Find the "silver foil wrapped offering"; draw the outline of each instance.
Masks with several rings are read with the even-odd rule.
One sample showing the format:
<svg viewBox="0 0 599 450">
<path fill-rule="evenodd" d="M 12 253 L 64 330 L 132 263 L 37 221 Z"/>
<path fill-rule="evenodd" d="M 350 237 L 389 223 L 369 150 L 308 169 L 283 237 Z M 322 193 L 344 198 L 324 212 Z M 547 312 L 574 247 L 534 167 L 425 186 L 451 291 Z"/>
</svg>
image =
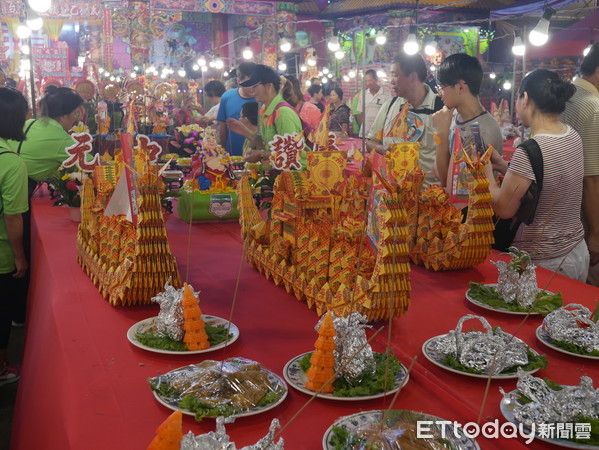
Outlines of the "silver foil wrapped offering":
<svg viewBox="0 0 599 450">
<path fill-rule="evenodd" d="M 519 421 L 527 425 L 543 423 L 563 423 L 574 422 L 581 416 L 592 418 L 599 418 L 599 389 L 595 389 L 591 378 L 582 375 L 579 386 L 563 386 L 562 390 L 554 390 L 548 387 L 543 379 L 537 378 L 518 369 L 517 391 L 533 401 L 524 404 L 519 401 L 520 397 L 517 392 L 507 394 L 502 390 L 503 395 L 509 398 L 514 404 L 514 417 Z"/>
<path fill-rule="evenodd" d="M 181 341 L 184 335 L 183 326 L 182 308 L 181 304 L 183 293 L 183 288 L 177 289 L 170 285 L 171 279 L 169 278 L 165 284 L 164 291 L 157 294 L 151 301 L 160 305 L 160 311 L 155 322 L 156 330 L 156 334 L 163 337 L 168 337 L 177 341 Z M 193 292 L 197 296 L 199 292 Z M 192 292 L 194 288 L 190 285 Z"/>
<path fill-rule="evenodd" d="M 355 312 L 346 317 L 337 317 L 331 312 L 336 333 L 334 354 L 335 358 L 335 372 L 344 366 L 343 370 L 339 372 L 339 376 L 344 378 L 349 384 L 358 384 L 365 375 L 375 374 L 376 364 L 371 346 L 367 344 L 367 338 L 365 329 L 367 326 L 367 318 L 359 313 Z M 314 329 L 318 330 L 324 318 L 323 315 Z M 364 347 L 359 353 L 355 354 L 363 345 Z"/>
<path fill-rule="evenodd" d="M 455 330 L 451 330 L 448 334 L 432 341 L 429 350 L 434 358 L 440 361 L 444 360 L 448 355 L 454 356 L 461 364 L 486 374 L 497 375 L 509 367 L 528 364 L 527 345 L 519 339 L 503 331 L 498 326 L 494 331 L 484 317 L 473 315 L 465 315 L 459 321 Z M 476 331 L 462 332 L 463 323 L 471 319 L 476 319 L 480 321 L 487 332 Z"/>
<path fill-rule="evenodd" d="M 235 443 L 231 442 L 229 437 L 226 432 L 225 423 L 230 423 L 235 420 L 232 418 L 217 417 L 216 422 L 216 431 L 197 436 L 190 432 L 184 436 L 181 442 L 181 450 L 237 450 Z M 240 450 L 284 450 L 284 442 L 282 438 L 275 443 L 274 440 L 274 435 L 276 431 L 280 426 L 279 420 L 275 418 L 272 421 L 267 435 L 255 444 L 241 448 Z"/>
<path fill-rule="evenodd" d="M 503 261 L 490 261 L 498 267 L 498 280 L 497 291 L 500 297 L 507 303 L 515 303 L 522 307 L 529 308 L 533 305 L 539 290 L 537 283 L 535 266 L 530 262 L 521 274 L 518 270 L 510 268 L 507 262 Z"/>
<path fill-rule="evenodd" d="M 578 304 L 568 304 L 549 313 L 543 321 L 542 328 L 549 336 L 553 340 L 574 344 L 581 348 L 587 352 L 599 351 L 599 323 L 593 322 L 592 317 L 593 313 L 589 309 L 582 305 Z"/>
</svg>

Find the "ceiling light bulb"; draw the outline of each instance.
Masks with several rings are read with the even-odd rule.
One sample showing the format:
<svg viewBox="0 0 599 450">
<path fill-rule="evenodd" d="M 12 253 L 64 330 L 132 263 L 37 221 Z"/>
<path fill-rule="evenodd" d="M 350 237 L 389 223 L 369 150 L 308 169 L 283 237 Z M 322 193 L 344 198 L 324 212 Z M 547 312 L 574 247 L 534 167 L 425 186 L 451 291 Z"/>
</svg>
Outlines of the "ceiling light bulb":
<svg viewBox="0 0 599 450">
<path fill-rule="evenodd" d="M 382 70 L 380 70 L 376 72 L 378 77 L 381 78 L 386 78 L 386 73 Z"/>
<path fill-rule="evenodd" d="M 328 74 L 329 73 L 329 69 L 326 67 L 325 66 L 322 70 L 323 75 L 324 74 Z"/>
<path fill-rule="evenodd" d="M 18 26 L 16 31 L 17 35 L 20 39 L 27 39 L 30 35 L 31 37 L 31 29 L 25 25 L 22 24 Z"/>
<path fill-rule="evenodd" d="M 217 58 L 214 62 L 214 64 L 215 68 L 219 70 L 223 69 L 224 65 L 224 63 L 222 59 L 221 58 Z"/>
<path fill-rule="evenodd" d="M 512 53 L 517 56 L 523 56 L 525 53 L 525 46 L 523 43 L 522 39 L 518 36 L 516 36 L 514 40 L 514 43 L 512 49 Z"/>
<path fill-rule="evenodd" d="M 115 81 L 117 79 L 113 76 L 110 76 L 109 80 L 111 81 Z"/>
<path fill-rule="evenodd" d="M 215 67 L 215 63 L 214 61 L 210 61 L 208 64 L 208 65 L 210 68 L 214 68 Z"/>
<path fill-rule="evenodd" d="M 280 72 L 285 72 L 287 70 L 287 66 L 285 62 L 284 61 L 280 61 L 278 65 L 278 68 Z"/>
<path fill-rule="evenodd" d="M 305 83 L 306 86 L 309 87 L 312 85 L 310 80 L 306 80 Z"/>
<path fill-rule="evenodd" d="M 300 71 L 302 72 L 306 72 L 307 71 L 307 67 L 305 65 L 301 65 L 300 67 Z"/>
<path fill-rule="evenodd" d="M 253 52 L 248 43 L 244 49 L 242 53 L 242 55 L 243 59 L 248 60 L 252 59 L 253 57 Z"/>
<path fill-rule="evenodd" d="M 206 60 L 204 56 L 200 56 L 197 62 L 198 65 L 202 67 L 207 65 Z"/>
<path fill-rule="evenodd" d="M 411 24 L 408 36 L 404 44 L 403 49 L 406 54 L 411 55 L 416 54 L 419 50 L 419 45 L 416 36 L 417 30 L 416 26 L 412 25 Z"/>
<path fill-rule="evenodd" d="M 555 12 L 555 10 L 551 8 L 545 8 L 543 15 L 536 26 L 529 34 L 529 40 L 532 45 L 537 46 L 542 46 L 548 41 L 549 37 L 549 22 L 552 16 Z"/>
<path fill-rule="evenodd" d="M 512 86 L 511 83 L 512 82 L 506 81 L 503 84 L 503 89 L 506 90 L 510 90 Z"/>
<path fill-rule="evenodd" d="M 292 47 L 292 45 L 290 41 L 286 38 L 284 37 L 280 39 L 279 44 L 279 45 L 281 52 L 286 53 L 290 51 Z"/>
<path fill-rule="evenodd" d="M 178 74 L 180 77 L 184 77 L 186 74 L 185 70 L 181 68 L 181 69 L 178 70 Z"/>
<path fill-rule="evenodd" d="M 351 78 L 355 78 L 356 76 L 356 72 L 354 70 L 350 70 L 348 73 L 348 76 Z"/>
<path fill-rule="evenodd" d="M 206 72 L 208 69 L 208 67 L 206 66 L 202 66 L 201 69 L 202 72 Z"/>
<path fill-rule="evenodd" d="M 164 79 L 168 76 L 167 75 L 166 73 L 162 73 L 160 76 L 160 78 Z"/>
<path fill-rule="evenodd" d="M 383 45 L 385 44 L 387 40 L 386 36 L 383 31 L 384 30 L 379 30 L 376 36 L 376 38 L 375 40 L 378 45 Z"/>
<path fill-rule="evenodd" d="M 130 76 L 132 79 L 136 78 L 137 74 L 135 72 L 131 72 Z"/>
<path fill-rule="evenodd" d="M 192 67 L 192 68 L 194 71 L 198 71 L 200 68 L 200 66 L 196 64 L 195 63 Z"/>
<path fill-rule="evenodd" d="M 328 83 L 328 78 L 324 77 L 321 79 L 322 84 L 323 83 L 324 84 Z"/>
<path fill-rule="evenodd" d="M 493 72 L 491 72 L 489 76 L 491 80 L 492 79 L 496 79 L 496 74 Z"/>
<path fill-rule="evenodd" d="M 436 70 L 436 66 L 435 65 L 431 65 L 430 67 L 430 71 L 433 72 L 437 71 Z"/>
<path fill-rule="evenodd" d="M 341 50 L 339 50 L 335 52 L 335 58 L 339 60 L 343 59 L 345 55 L 345 52 Z"/>
<path fill-rule="evenodd" d="M 335 52 L 339 50 L 340 48 L 340 44 L 338 36 L 332 36 L 327 44 L 328 49 L 332 52 Z"/>
<path fill-rule="evenodd" d="M 29 55 L 30 53 L 30 47 L 27 45 L 22 45 L 20 48 L 21 52 L 25 55 Z"/>
<path fill-rule="evenodd" d="M 30 64 L 30 60 L 28 59 L 23 59 L 22 61 L 21 59 L 21 64 L 20 68 L 25 71 L 26 71 L 30 70 L 31 66 Z"/>
<path fill-rule="evenodd" d="M 224 77 L 228 77 L 229 76 L 229 72 L 227 71 L 226 70 L 223 74 Z"/>
<path fill-rule="evenodd" d="M 26 20 L 26 23 L 27 27 L 34 31 L 37 31 L 43 28 L 43 19 L 40 17 L 30 19 Z"/>
<path fill-rule="evenodd" d="M 333 77 L 333 74 L 332 73 L 328 73 L 326 76 L 330 79 L 334 78 Z"/>
<path fill-rule="evenodd" d="M 50 8 L 52 3 L 51 0 L 29 0 L 28 3 L 31 8 L 35 11 L 40 13 L 48 11 Z"/>
<path fill-rule="evenodd" d="M 350 80 L 349 76 L 345 75 L 343 77 L 343 81 L 347 82 L 351 81 Z"/>
<path fill-rule="evenodd" d="M 424 49 L 425 54 L 429 56 L 433 56 L 437 51 L 437 41 L 435 40 L 436 41 L 432 41 L 427 44 Z"/>
<path fill-rule="evenodd" d="M 307 61 L 306 61 L 309 66 L 315 66 L 317 62 L 315 57 L 313 56 L 309 56 L 311 57 L 308 57 Z"/>
</svg>

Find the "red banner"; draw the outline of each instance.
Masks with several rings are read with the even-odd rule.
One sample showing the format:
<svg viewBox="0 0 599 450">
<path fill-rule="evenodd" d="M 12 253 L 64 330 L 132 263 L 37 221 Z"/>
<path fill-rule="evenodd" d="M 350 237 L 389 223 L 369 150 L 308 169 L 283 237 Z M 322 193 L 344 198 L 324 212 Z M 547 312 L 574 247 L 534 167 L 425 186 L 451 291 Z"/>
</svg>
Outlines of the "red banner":
<svg viewBox="0 0 599 450">
<path fill-rule="evenodd" d="M 60 79 L 64 85 L 67 78 L 67 74 L 69 70 L 68 63 L 68 50 L 66 47 L 48 48 L 39 48 L 33 47 L 34 69 L 37 79 L 47 78 Z"/>
</svg>

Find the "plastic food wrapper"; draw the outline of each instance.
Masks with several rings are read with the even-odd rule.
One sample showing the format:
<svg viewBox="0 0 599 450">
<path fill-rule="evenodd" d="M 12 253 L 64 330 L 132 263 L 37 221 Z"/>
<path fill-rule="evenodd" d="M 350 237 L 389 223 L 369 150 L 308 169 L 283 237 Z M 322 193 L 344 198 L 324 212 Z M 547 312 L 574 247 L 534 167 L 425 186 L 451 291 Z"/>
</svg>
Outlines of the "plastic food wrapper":
<svg viewBox="0 0 599 450">
<path fill-rule="evenodd" d="M 488 321 L 483 316 L 465 315 L 459 321 L 455 330 L 451 331 L 446 335 L 434 340 L 429 348 L 432 354 L 437 360 L 443 360 L 448 355 L 453 355 L 463 365 L 479 370 L 488 375 L 494 360 L 494 368 L 491 375 L 499 374 L 507 368 L 515 366 L 528 364 L 527 345 L 521 340 L 505 332 L 498 327 L 492 329 Z M 485 326 L 486 332 L 474 331 L 462 332 L 462 324 L 469 319 L 477 319 Z"/>
<path fill-rule="evenodd" d="M 159 293 L 150 300 L 160 305 L 160 311 L 155 322 L 156 334 L 162 337 L 168 337 L 177 341 L 181 341 L 184 335 L 182 309 L 181 302 L 183 295 L 183 288 L 175 289 L 171 284 L 170 277 L 164 285 L 164 291 Z M 194 292 L 196 298 L 200 292 Z M 192 292 L 194 288 L 190 286 Z"/>
<path fill-rule="evenodd" d="M 539 291 L 536 276 L 536 267 L 531 262 L 521 273 L 517 270 L 510 268 L 507 262 L 503 261 L 490 261 L 497 266 L 499 273 L 497 291 L 500 297 L 507 303 L 517 303 L 520 307 L 530 308 L 533 304 Z"/>
<path fill-rule="evenodd" d="M 549 313 L 543 321 L 542 328 L 549 336 L 553 340 L 574 344 L 581 348 L 587 352 L 599 351 L 599 323 L 592 321 L 593 313 L 583 305 L 577 304 L 568 304 Z"/>
<path fill-rule="evenodd" d="M 151 387 L 166 399 L 177 402 L 190 395 L 208 408 L 223 407 L 229 407 L 230 415 L 256 407 L 259 403 L 268 393 L 273 392 L 283 393 L 286 388 L 275 383 L 269 379 L 268 372 L 263 369 L 259 363 L 248 359 L 239 358 L 230 358 L 223 361 L 206 360 L 200 363 L 179 368 L 165 374 L 149 379 Z"/>
<path fill-rule="evenodd" d="M 225 425 L 234 421 L 234 419 L 227 419 L 219 416 L 216 420 L 216 431 L 197 436 L 190 431 L 187 435 L 183 436 L 181 443 L 181 450 L 237 450 L 235 443 L 230 441 L 230 439 L 226 432 Z M 271 423 L 268 434 L 263 438 L 259 440 L 256 444 L 243 447 L 239 450 L 260 450 L 264 449 L 273 450 L 284 450 L 284 442 L 281 437 L 276 443 L 274 437 L 276 430 L 281 427 L 278 419 L 274 418 Z"/>
<path fill-rule="evenodd" d="M 562 390 L 554 390 L 548 387 L 544 380 L 525 373 L 518 368 L 517 392 L 507 393 L 500 389 L 504 396 L 510 398 L 515 406 L 513 411 L 515 419 L 527 425 L 543 423 L 563 423 L 576 422 L 580 416 L 593 419 L 599 418 L 599 389 L 594 388 L 592 378 L 582 375 L 579 386 L 563 386 Z M 520 400 L 518 392 L 533 401 L 523 404 Z"/>
<path fill-rule="evenodd" d="M 422 413 L 408 410 L 392 410 L 387 412 L 385 423 L 381 426 L 383 411 L 375 411 L 367 415 L 368 419 L 357 425 L 357 421 L 351 424 L 349 438 L 351 443 L 346 443 L 343 448 L 357 448 L 362 449 L 371 448 L 396 450 L 417 448 L 424 450 L 438 450 L 450 448 L 474 448 L 474 442 L 470 439 L 464 437 L 462 430 L 458 430 L 459 437 L 452 432 L 453 428 L 444 430 L 436 423 L 442 419 Z M 427 421 L 425 434 L 431 437 L 417 437 L 417 425 L 418 421 Z"/>
</svg>

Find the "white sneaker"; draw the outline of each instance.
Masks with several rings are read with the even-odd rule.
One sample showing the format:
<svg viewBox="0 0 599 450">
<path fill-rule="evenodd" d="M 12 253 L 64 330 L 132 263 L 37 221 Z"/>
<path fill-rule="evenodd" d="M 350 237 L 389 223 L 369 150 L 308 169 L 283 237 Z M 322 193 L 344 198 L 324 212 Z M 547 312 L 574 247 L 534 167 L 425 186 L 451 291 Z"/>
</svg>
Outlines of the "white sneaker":
<svg viewBox="0 0 599 450">
<path fill-rule="evenodd" d="M 16 367 L 12 367 L 5 364 L 4 368 L 0 374 L 0 387 L 12 383 L 19 381 L 19 369 Z"/>
</svg>

